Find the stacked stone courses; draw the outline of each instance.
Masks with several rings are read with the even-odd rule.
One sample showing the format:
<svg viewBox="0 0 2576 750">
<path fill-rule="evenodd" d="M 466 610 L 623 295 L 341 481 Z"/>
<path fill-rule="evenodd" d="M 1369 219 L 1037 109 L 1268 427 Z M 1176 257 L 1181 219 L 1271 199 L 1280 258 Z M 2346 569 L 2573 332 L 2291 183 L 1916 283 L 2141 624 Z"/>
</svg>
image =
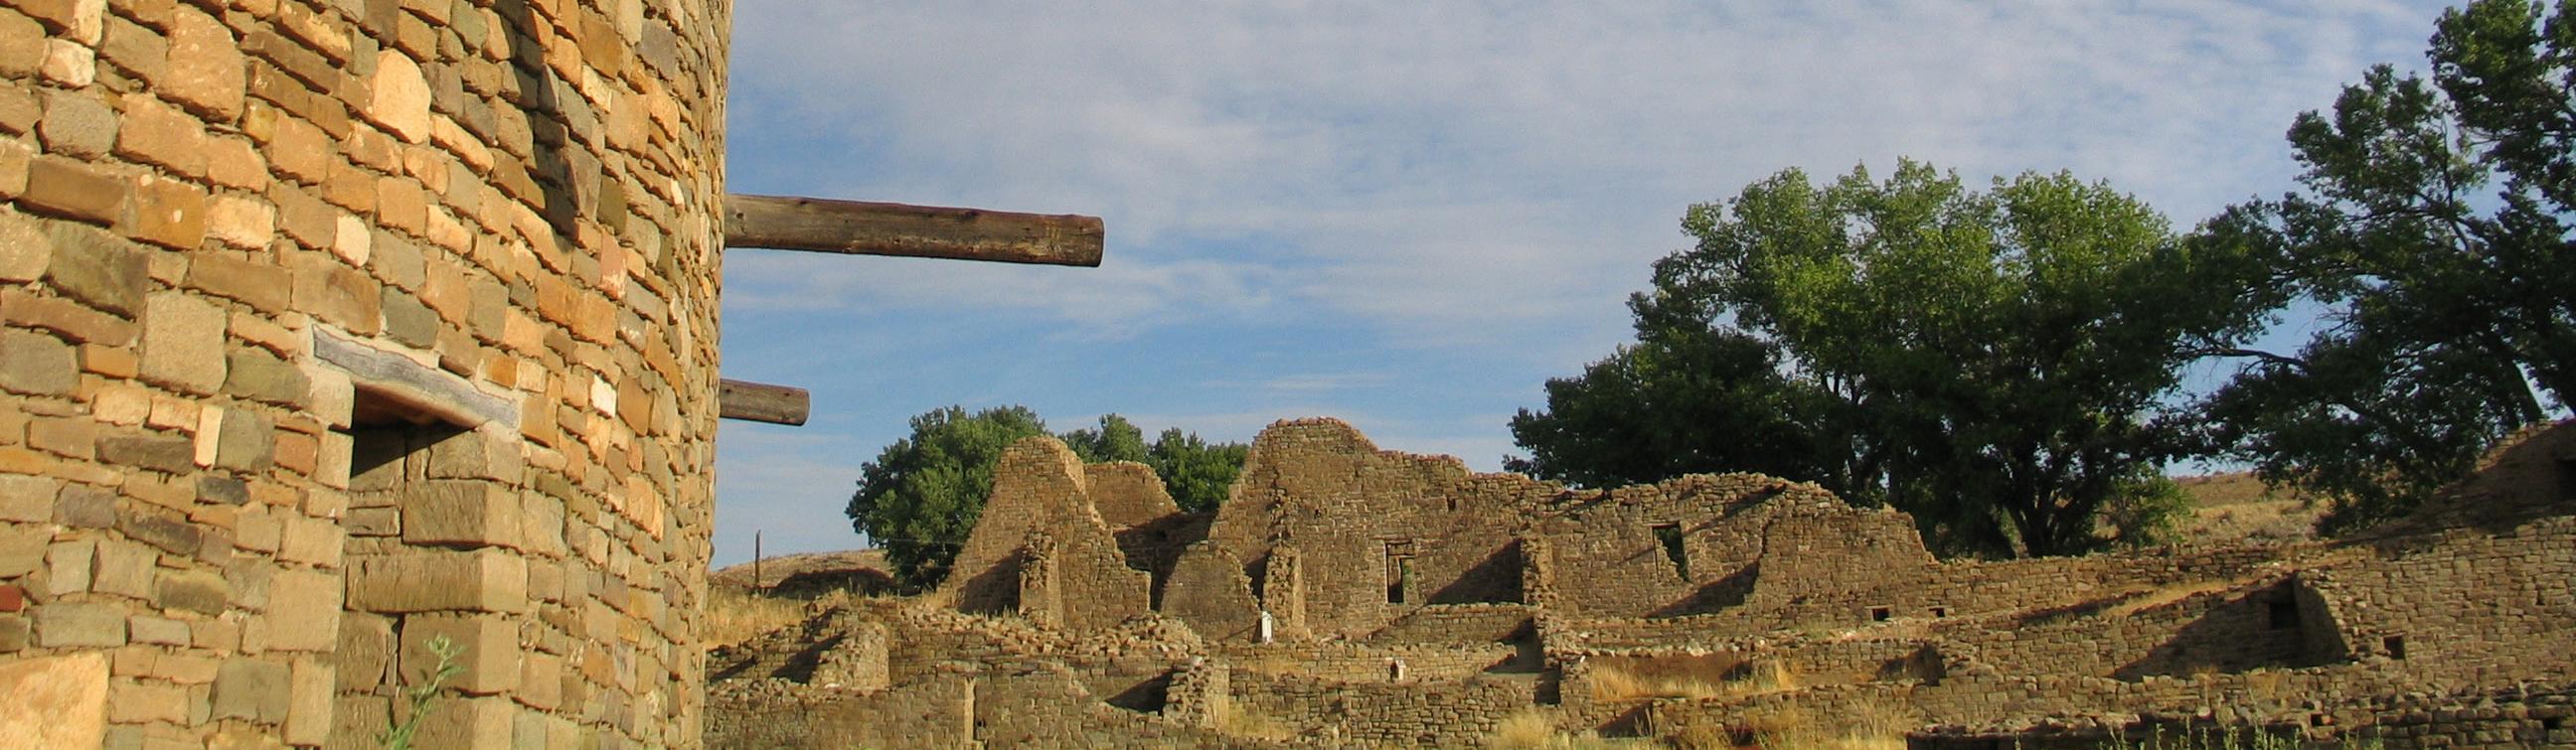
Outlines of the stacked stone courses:
<svg viewBox="0 0 2576 750">
<path fill-rule="evenodd" d="M 410 711 L 397 696 L 436 668 L 433 638 L 461 646 L 460 671 L 418 737 L 425 747 L 697 747 L 704 699 L 700 629 L 712 482 L 727 3 L 672 0 L 0 0 L 0 746 L 367 746 Z"/>
</svg>

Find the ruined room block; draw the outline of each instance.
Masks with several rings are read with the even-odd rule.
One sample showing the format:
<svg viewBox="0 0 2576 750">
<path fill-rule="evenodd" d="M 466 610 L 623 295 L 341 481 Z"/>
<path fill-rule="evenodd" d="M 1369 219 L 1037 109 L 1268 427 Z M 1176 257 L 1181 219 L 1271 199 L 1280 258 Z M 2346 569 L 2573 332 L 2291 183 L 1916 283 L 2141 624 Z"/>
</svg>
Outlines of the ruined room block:
<svg viewBox="0 0 2576 750">
<path fill-rule="evenodd" d="M 1240 562 L 1213 542 L 1201 541 L 1191 545 L 1181 553 L 1165 585 L 1162 612 L 1180 619 L 1201 635 L 1212 640 L 1244 641 L 1254 638 L 1261 618 L 1261 605 L 1253 596 L 1250 580 Z M 1279 615 L 1272 613 L 1274 625 Z"/>
<path fill-rule="evenodd" d="M 865 621 L 842 633 L 841 640 L 823 653 L 809 682 L 813 684 L 836 685 L 843 689 L 872 692 L 885 689 L 890 686 L 888 630 L 883 624 Z"/>
</svg>

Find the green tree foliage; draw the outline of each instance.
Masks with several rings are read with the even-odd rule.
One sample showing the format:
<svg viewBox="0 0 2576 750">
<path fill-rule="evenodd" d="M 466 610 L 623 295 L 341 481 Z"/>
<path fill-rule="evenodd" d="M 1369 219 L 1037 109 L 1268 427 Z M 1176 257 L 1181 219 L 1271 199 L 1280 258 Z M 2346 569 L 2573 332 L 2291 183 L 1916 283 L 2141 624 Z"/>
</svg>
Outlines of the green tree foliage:
<svg viewBox="0 0 2576 750">
<path fill-rule="evenodd" d="M 899 582 L 911 589 L 927 588 L 943 578 L 957 548 L 970 532 L 992 487 L 994 466 L 1003 450 L 1017 440 L 1046 432 L 1043 422 L 1033 411 L 1021 406 L 1000 407 L 971 413 L 953 405 L 912 418 L 912 436 L 895 442 L 862 467 L 862 479 L 846 510 L 856 529 L 885 550 Z"/>
<path fill-rule="evenodd" d="M 2213 343 L 2237 343 L 2256 329 L 2266 301 L 2235 294 L 2264 267 L 2232 245 L 2179 241 L 2157 213 L 2126 195 L 2065 175 L 2025 174 L 1980 193 L 1925 165 L 1905 161 L 1885 183 L 1860 170 L 1823 187 L 1793 169 L 1753 184 L 1728 203 L 1695 205 L 1682 222 L 1698 244 L 1656 263 L 1653 291 L 1631 298 L 1640 341 L 1574 379 L 1550 383 L 1550 412 L 1519 415 L 1514 430 L 1542 473 L 1580 481 L 1633 481 L 1669 470 L 1757 469 L 1817 481 L 1860 504 L 1889 503 L 1915 514 L 1934 544 L 1954 553 L 2047 555 L 2085 552 L 2106 542 L 2095 529 L 2103 511 L 2153 487 L 2137 478 L 2186 450 L 2185 432 L 2159 404 L 2178 387 L 2180 368 Z"/>
<path fill-rule="evenodd" d="M 913 417 L 910 436 L 895 442 L 862 467 L 862 479 L 846 510 L 855 528 L 885 550 L 899 583 L 913 590 L 926 589 L 944 578 L 957 550 L 972 530 L 992 489 L 994 468 L 1004 450 L 1019 439 L 1048 433 L 1037 413 L 1018 405 L 970 413 L 955 405 Z M 1123 417 L 1109 413 L 1096 428 L 1079 429 L 1057 436 L 1086 462 L 1135 461 L 1154 467 L 1185 511 L 1210 511 L 1224 500 L 1249 448 L 1237 443 L 1212 444 L 1176 429 L 1165 430 L 1150 446 L 1142 438 L 1142 431 Z"/>
<path fill-rule="evenodd" d="M 1163 481 L 1178 505 L 1186 512 L 1212 511 L 1226 499 L 1250 447 L 1239 443 L 1208 443 L 1193 433 L 1185 433 L 1177 428 L 1165 429 L 1150 445 L 1143 440 L 1143 431 L 1119 414 L 1103 414 L 1098 426 L 1065 433 L 1059 437 L 1085 462 L 1130 461 L 1149 465 Z"/>
<path fill-rule="evenodd" d="M 2560 408 L 2576 383 L 2576 264 L 2565 219 L 2576 209 L 2576 14 L 2563 2 L 2552 12 L 2526 0 L 2482 0 L 2445 13 L 2431 42 L 2432 80 L 2377 67 L 2343 91 L 2330 114 L 2308 112 L 2297 118 L 2288 136 L 2305 170 L 2297 193 L 2232 208 L 2207 227 L 2212 240 L 2245 244 L 2276 259 L 2280 289 L 2327 310 L 2322 327 L 2295 354 L 2235 350 L 2252 364 L 2208 402 L 2219 443 L 2258 466 L 2263 478 L 2334 498 L 2329 532 L 2403 514 L 2438 486 L 2464 474 L 2495 440 Z"/>
<path fill-rule="evenodd" d="M 1248 455 L 1249 446 L 1241 443 L 1208 443 L 1193 433 L 1186 433 L 1176 428 L 1166 428 L 1150 447 L 1146 462 L 1154 468 L 1182 510 L 1193 513 L 1212 511 L 1226 501 Z"/>
</svg>

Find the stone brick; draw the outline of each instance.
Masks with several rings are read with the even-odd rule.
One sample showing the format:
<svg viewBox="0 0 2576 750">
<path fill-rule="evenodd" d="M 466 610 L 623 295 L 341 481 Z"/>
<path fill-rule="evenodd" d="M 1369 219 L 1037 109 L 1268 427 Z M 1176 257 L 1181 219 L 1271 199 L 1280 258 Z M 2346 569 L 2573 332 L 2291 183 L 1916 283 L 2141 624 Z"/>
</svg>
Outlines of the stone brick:
<svg viewBox="0 0 2576 750">
<path fill-rule="evenodd" d="M 336 672 L 336 690 L 348 692 L 366 691 L 389 683 L 396 647 L 393 631 L 393 617 L 351 612 L 343 616 L 336 643 L 324 657 Z"/>
<path fill-rule="evenodd" d="M 240 479 L 218 476 L 199 476 L 196 482 L 200 502 L 234 506 L 242 506 L 249 502 L 250 497 L 246 483 Z"/>
<path fill-rule="evenodd" d="M 206 134 L 202 122 L 180 109 L 160 102 L 149 95 L 137 93 L 123 98 L 123 116 L 118 130 L 114 153 L 134 160 L 163 166 L 183 175 L 201 178 L 205 173 L 207 161 Z"/>
<path fill-rule="evenodd" d="M 32 220 L 12 212 L 0 213 L 0 282 L 13 283 L 31 281 L 41 278 L 52 255 L 50 242 Z M 0 195 L 8 194 L 7 190 L 0 190 Z"/>
<path fill-rule="evenodd" d="M 340 612 L 343 601 L 343 584 L 336 576 L 302 569 L 277 572 L 270 581 L 266 612 L 270 625 L 268 646 L 278 650 L 316 652 L 331 650 L 341 639 Z"/>
<path fill-rule="evenodd" d="M 104 39 L 97 49 L 98 54 L 127 77 L 137 79 L 149 86 L 165 80 L 170 66 L 167 43 L 158 33 L 114 14 L 106 18 Z M 129 4 L 133 0 L 120 0 Z"/>
<path fill-rule="evenodd" d="M 281 560 L 329 566 L 340 565 L 346 534 L 336 523 L 323 519 L 290 515 L 282 518 L 281 537 L 278 555 Z"/>
<path fill-rule="evenodd" d="M 0 332 L 0 390 L 33 395 L 70 396 L 78 385 L 79 369 L 73 347 L 52 336 L 37 332 L 12 329 Z"/>
<path fill-rule="evenodd" d="M 349 606 L 369 612 L 401 613 L 448 610 L 502 612 L 521 612 L 527 610 L 525 559 L 499 550 L 486 549 L 466 552 L 436 551 L 406 552 L 357 560 L 349 578 Z"/>
<path fill-rule="evenodd" d="M 465 693 L 487 695 L 515 689 L 520 685 L 521 661 L 518 626 L 511 617 L 500 615 L 423 614 L 404 617 L 397 671 L 406 685 L 422 683 L 438 661 L 428 646 L 433 639 L 443 638 L 460 651 L 454 663 L 464 669 L 447 684 Z"/>
<path fill-rule="evenodd" d="M 96 421 L 87 417 L 40 417 L 31 421 L 27 428 L 27 446 L 36 449 L 73 459 L 88 460 L 92 458 L 98 425 Z"/>
<path fill-rule="evenodd" d="M 47 279 L 52 286 L 70 298 L 119 315 L 132 316 L 142 311 L 149 271 L 146 257 L 127 241 L 94 228 L 57 223 L 46 229 L 54 247 L 54 256 L 47 271 Z M 117 192 L 115 211 L 122 211 L 124 191 L 130 189 L 131 181 L 102 178 Z"/>
<path fill-rule="evenodd" d="M 215 121 L 230 121 L 240 114 L 244 102 L 245 62 L 231 31 L 219 21 L 193 8 L 182 5 L 173 13 L 168 41 L 170 58 L 177 62 L 156 88 L 158 92 Z"/>
<path fill-rule="evenodd" d="M 20 587 L 15 585 L 0 584 L 0 612 L 21 612 L 25 607 L 24 590 Z"/>
<path fill-rule="evenodd" d="M 106 604 L 58 601 L 35 609 L 34 626 L 38 646 L 44 648 L 104 648 L 126 645 L 126 618 L 121 608 Z"/>
<path fill-rule="evenodd" d="M 43 565 L 52 535 L 51 529 L 44 525 L 32 524 L 0 524 L 0 579 L 14 579 L 33 572 Z"/>
<path fill-rule="evenodd" d="M 185 610 L 210 615 L 219 615 L 228 610 L 231 596 L 230 587 L 219 574 L 196 570 L 162 571 L 156 587 L 155 604 L 165 609 Z"/>
<path fill-rule="evenodd" d="M 308 311 L 316 317 L 362 336 L 373 335 L 381 330 L 381 287 L 371 278 L 356 270 L 340 264 L 335 257 L 323 254 L 306 253 L 299 255 L 291 265 L 294 273 L 294 307 Z"/>
<path fill-rule="evenodd" d="M 145 616 L 133 616 L 128 623 L 130 642 L 141 644 L 166 645 L 185 647 L 190 643 L 190 629 L 186 622 L 157 617 Z"/>
<path fill-rule="evenodd" d="M 14 475 L 0 475 L 0 521 L 35 523 L 52 521 L 54 514 L 55 498 L 62 486 L 61 480 L 42 476 Z"/>
<path fill-rule="evenodd" d="M 36 128 L 48 153 L 94 160 L 105 155 L 114 144 L 118 131 L 117 112 L 106 103 L 79 92 L 50 90 L 45 94 L 45 115 Z"/>
<path fill-rule="evenodd" d="M 211 719 L 241 719 L 264 723 L 282 723 L 288 718 L 292 695 L 292 668 L 289 664 L 234 658 L 223 663 L 214 682 L 211 698 Z"/>
<path fill-rule="evenodd" d="M 43 61 L 45 31 L 41 25 L 22 15 L 14 14 L 0 14 L 0 76 L 15 78 L 29 78 L 37 73 Z"/>
<path fill-rule="evenodd" d="M 73 40 L 58 38 L 50 38 L 45 41 L 45 57 L 39 72 L 47 81 L 69 88 L 86 88 L 95 81 L 96 67 L 95 50 Z"/>
<path fill-rule="evenodd" d="M 26 616 L 15 614 L 0 614 L 0 654 L 16 653 L 23 650 L 30 644 L 32 633 L 32 624 Z"/>
<path fill-rule="evenodd" d="M 166 516 L 156 512 L 139 510 L 120 515 L 116 527 L 131 539 L 145 543 L 176 556 L 191 557 L 197 555 L 203 540 L 203 530 L 185 519 Z"/>
<path fill-rule="evenodd" d="M 370 98 L 362 113 L 369 121 L 376 123 L 408 143 L 423 143 L 429 134 L 431 117 L 429 111 L 431 92 L 418 64 L 409 57 L 393 50 L 385 50 L 378 53 L 374 74 L 369 81 Z"/>
<path fill-rule="evenodd" d="M 81 540 L 60 542 L 50 545 L 47 555 L 48 576 L 46 590 L 54 597 L 86 592 L 92 588 L 95 560 L 96 540 Z"/>
<path fill-rule="evenodd" d="M 284 310 L 289 303 L 292 277 L 285 269 L 272 265 L 239 260 L 212 253 L 198 254 L 191 261 L 185 284 L 189 287 L 242 302 L 260 310 L 272 312 Z"/>
<path fill-rule="evenodd" d="M 117 223 L 124 214 L 132 187 L 132 181 L 110 176 L 89 165 L 56 156 L 44 156 L 34 160 L 29 166 L 26 191 L 19 196 L 19 206 L 35 212 L 103 225 Z"/>
<path fill-rule="evenodd" d="M 250 410 L 226 410 L 218 441 L 218 448 L 214 465 L 219 468 L 245 472 L 265 472 L 274 463 L 275 429 L 266 416 Z"/>
<path fill-rule="evenodd" d="M 103 30 L 106 0 L 23 0 L 15 4 L 18 11 L 44 23 L 55 32 L 73 41 L 93 44 L 99 41 Z"/>
<path fill-rule="evenodd" d="M 116 497 L 113 492 L 101 487 L 75 484 L 63 486 L 55 501 L 55 521 L 76 528 L 107 528 L 114 525 L 116 517 Z"/>
<path fill-rule="evenodd" d="M 401 342 L 424 350 L 434 348 L 439 328 L 438 315 L 409 295 L 394 294 L 382 298 L 382 309 L 385 320 L 385 332 Z"/>
<path fill-rule="evenodd" d="M 248 140 L 236 137 L 211 137 L 208 141 L 208 176 L 216 185 L 254 192 L 264 191 L 269 182 L 266 157 Z"/>
<path fill-rule="evenodd" d="M 157 178 L 145 178 L 136 192 L 132 235 L 137 239 L 180 250 L 194 249 L 205 239 L 207 215 L 205 189 L 189 183 Z"/>
<path fill-rule="evenodd" d="M 108 720 L 118 724 L 138 724 L 158 722 L 181 725 L 190 723 L 191 695 L 186 687 L 149 681 L 119 680 L 111 683 L 108 690 Z"/>
<path fill-rule="evenodd" d="M 276 232 L 274 209 L 262 201 L 233 194 L 219 194 L 209 198 L 205 210 L 205 224 L 208 235 L 228 246 L 248 250 L 260 250 L 266 248 Z"/>
<path fill-rule="evenodd" d="M 96 346 L 123 348 L 134 340 L 136 326 L 112 314 L 102 312 L 74 301 L 58 297 L 38 297 L 16 290 L 0 290 L 0 315 L 14 326 L 52 330 L 68 342 L 84 344 L 83 350 Z M 84 354 L 84 360 L 93 358 Z"/>
<path fill-rule="evenodd" d="M 253 349 L 236 349 L 229 356 L 229 373 L 223 391 L 233 395 L 281 405 L 292 405 L 301 402 L 309 396 L 311 385 L 301 369 L 261 350 Z"/>
<path fill-rule="evenodd" d="M 30 165 L 37 155 L 37 149 L 33 143 L 9 138 L 0 138 L 0 199 L 14 198 L 24 193 Z M 13 115 L 10 109 L 11 98 L 6 89 L 0 89 L 0 130 L 6 130 Z"/>
<path fill-rule="evenodd" d="M 184 293 L 166 292 L 151 295 L 148 300 L 142 339 L 142 376 L 145 380 L 189 393 L 212 394 L 223 385 L 226 372 L 224 349 L 226 314 L 221 308 Z"/>
<path fill-rule="evenodd" d="M 330 666 L 314 659 L 307 658 L 294 661 L 291 668 L 288 709 L 283 738 L 289 744 L 301 746 L 320 745 L 328 739 L 333 698 L 334 669 Z"/>
<path fill-rule="evenodd" d="M 117 345 L 91 343 L 80 346 L 79 358 L 84 371 L 116 381 L 130 381 L 139 375 L 140 358 L 132 349 Z"/>
<path fill-rule="evenodd" d="M 0 712 L 0 738 L 7 738 L 16 746 L 31 748 L 100 748 L 105 741 L 110 660 L 102 653 L 78 653 L 65 655 L 0 661 L 0 704 L 11 708 Z"/>
</svg>

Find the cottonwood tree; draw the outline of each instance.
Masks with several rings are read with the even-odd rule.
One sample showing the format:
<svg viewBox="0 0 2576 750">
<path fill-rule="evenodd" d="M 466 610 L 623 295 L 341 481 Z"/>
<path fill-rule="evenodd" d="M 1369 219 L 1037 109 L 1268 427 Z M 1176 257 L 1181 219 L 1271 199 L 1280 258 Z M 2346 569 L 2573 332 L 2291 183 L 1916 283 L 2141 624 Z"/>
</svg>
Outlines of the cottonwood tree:
<svg viewBox="0 0 2576 750">
<path fill-rule="evenodd" d="M 2293 485 L 2334 499 L 2328 532 L 2406 513 L 2435 487 L 2464 475 L 2495 440 L 2564 408 L 2576 383 L 2576 264 L 2566 221 L 2576 207 L 2576 13 L 2520 0 L 2482 0 L 2444 14 L 2430 43 L 2431 81 L 2378 65 L 2340 95 L 2331 112 L 2299 115 L 2287 136 L 2305 170 L 2300 189 L 2279 199 L 2238 205 L 2208 225 L 2213 239 L 2244 244 L 2275 257 L 2278 286 L 2325 311 L 2320 329 L 2296 352 L 2233 350 L 2252 364 L 2208 402 L 2221 445 L 2256 465 L 2267 482 Z"/>
<path fill-rule="evenodd" d="M 2131 520 L 2162 518 L 2130 505 L 2171 496 L 2152 468 L 2189 450 L 2188 432 L 2165 404 L 2179 385 L 2181 368 L 2209 347 L 2240 342 L 2256 330 L 2269 301 L 2237 293 L 2265 268 L 2238 245 L 2184 241 L 2152 209 L 2121 193 L 2065 175 L 2024 174 L 1980 192 L 1929 166 L 1907 161 L 1882 183 L 1861 169 L 1821 187 L 1794 168 L 1753 184 L 1725 203 L 1693 206 L 1682 223 L 1697 245 L 1656 262 L 1653 291 L 1631 298 L 1640 341 L 1574 379 L 1550 383 L 1550 412 L 1522 413 L 1512 425 L 1533 466 L 1560 478 L 1633 481 L 1663 470 L 1759 469 L 1819 482 L 1860 504 L 1888 503 L 1913 513 L 1935 545 L 1951 553 L 2052 555 L 2084 552 L 2104 544 L 2096 523 L 2112 507 Z M 1654 458 L 1615 457 L 1620 451 L 1645 451 Z"/>
</svg>

